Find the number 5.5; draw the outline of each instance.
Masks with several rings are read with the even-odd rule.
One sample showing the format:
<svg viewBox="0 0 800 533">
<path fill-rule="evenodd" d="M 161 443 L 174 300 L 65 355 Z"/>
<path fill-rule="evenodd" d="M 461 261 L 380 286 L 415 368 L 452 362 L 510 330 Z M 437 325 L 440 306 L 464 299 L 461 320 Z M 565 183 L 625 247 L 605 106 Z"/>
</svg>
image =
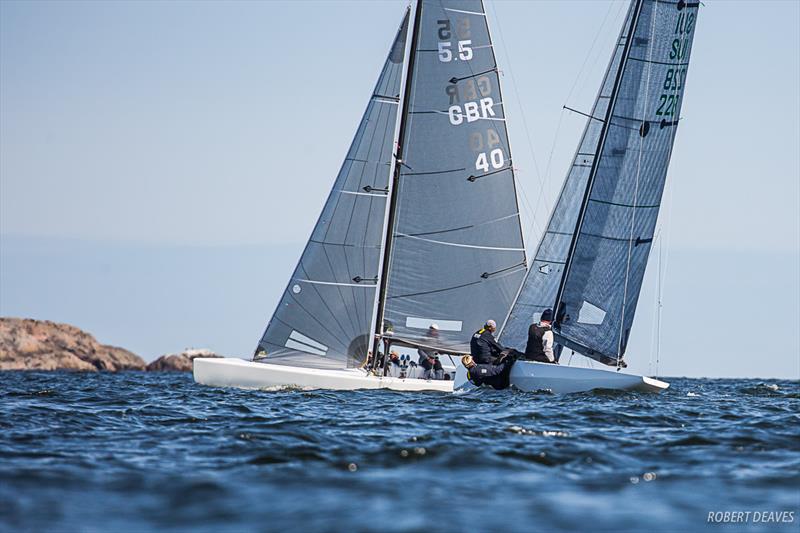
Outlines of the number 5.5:
<svg viewBox="0 0 800 533">
<path fill-rule="evenodd" d="M 438 55 L 440 62 L 447 62 L 451 61 L 452 57 L 452 51 L 450 50 L 451 42 L 444 42 L 440 41 L 438 44 Z"/>
<path fill-rule="evenodd" d="M 440 40 L 449 40 L 451 37 L 451 25 L 449 19 L 445 19 L 443 20 L 437 20 L 437 24 L 440 26 L 438 30 L 438 36 Z"/>
<path fill-rule="evenodd" d="M 464 40 L 462 41 L 458 41 L 459 57 L 463 60 L 470 60 L 473 56 L 473 52 L 471 46 L 471 40 Z"/>
</svg>

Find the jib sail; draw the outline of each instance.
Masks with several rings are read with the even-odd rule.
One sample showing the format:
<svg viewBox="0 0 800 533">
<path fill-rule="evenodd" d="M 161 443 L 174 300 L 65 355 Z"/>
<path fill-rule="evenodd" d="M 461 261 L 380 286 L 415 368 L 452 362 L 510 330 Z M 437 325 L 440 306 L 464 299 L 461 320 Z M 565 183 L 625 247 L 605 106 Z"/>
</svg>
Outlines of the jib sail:
<svg viewBox="0 0 800 533">
<path fill-rule="evenodd" d="M 318 221 L 284 293 L 259 343 L 256 354 L 267 353 L 269 362 L 321 368 L 340 368 L 357 365 L 365 357 L 373 320 L 383 238 L 383 229 L 386 209 L 403 74 L 409 16 L 406 12 L 356 134 Z"/>
</svg>

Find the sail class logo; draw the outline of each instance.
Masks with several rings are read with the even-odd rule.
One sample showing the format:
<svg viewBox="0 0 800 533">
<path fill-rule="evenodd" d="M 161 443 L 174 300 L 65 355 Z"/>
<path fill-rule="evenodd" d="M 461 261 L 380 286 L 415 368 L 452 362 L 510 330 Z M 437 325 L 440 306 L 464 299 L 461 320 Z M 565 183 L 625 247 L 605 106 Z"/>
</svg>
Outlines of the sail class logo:
<svg viewBox="0 0 800 533">
<path fill-rule="evenodd" d="M 707 523 L 771 523 L 775 524 L 780 523 L 793 523 L 795 519 L 794 511 L 709 511 L 707 519 Z"/>
</svg>

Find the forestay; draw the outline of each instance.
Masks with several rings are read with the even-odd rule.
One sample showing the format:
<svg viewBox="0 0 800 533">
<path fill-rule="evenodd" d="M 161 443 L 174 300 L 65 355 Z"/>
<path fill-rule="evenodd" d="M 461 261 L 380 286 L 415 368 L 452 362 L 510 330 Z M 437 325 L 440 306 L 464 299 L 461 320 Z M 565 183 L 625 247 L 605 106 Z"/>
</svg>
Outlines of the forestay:
<svg viewBox="0 0 800 533">
<path fill-rule="evenodd" d="M 385 324 L 391 324 L 395 338 L 464 351 L 472 333 L 488 318 L 504 318 L 525 275 L 526 265 L 503 102 L 494 53 L 482 1 L 424 0 L 419 7 L 415 45 L 402 144 L 402 161 L 398 178 L 384 314 Z M 439 335 L 435 340 L 426 337 L 429 324 L 438 323 Z"/>
<path fill-rule="evenodd" d="M 322 368 L 340 368 L 357 365 L 366 354 L 373 316 L 380 265 L 384 217 L 387 207 L 387 195 L 403 73 L 409 15 L 407 11 L 350 148 L 321 214 L 285 292 L 260 341 L 257 352 L 267 352 L 270 363 Z"/>
<path fill-rule="evenodd" d="M 698 9 L 698 2 L 654 0 L 633 0 L 617 46 L 578 153 L 517 304 L 514 308 L 503 337 L 505 342 L 518 343 L 525 323 L 531 320 L 531 314 L 553 302 L 557 313 L 555 326 L 559 342 L 605 364 L 618 364 L 625 352 L 656 224 L 669 161 L 678 123 Z"/>
</svg>

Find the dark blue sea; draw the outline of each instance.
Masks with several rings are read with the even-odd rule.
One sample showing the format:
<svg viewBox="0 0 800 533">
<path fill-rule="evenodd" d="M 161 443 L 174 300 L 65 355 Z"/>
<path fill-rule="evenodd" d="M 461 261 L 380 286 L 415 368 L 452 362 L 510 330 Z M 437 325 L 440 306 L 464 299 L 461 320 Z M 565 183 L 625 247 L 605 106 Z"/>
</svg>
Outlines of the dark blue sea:
<svg viewBox="0 0 800 533">
<path fill-rule="evenodd" d="M 601 392 L 561 396 L 490 390 L 451 395 L 428 393 L 298 391 L 262 392 L 208 388 L 194 384 L 189 374 L 99 373 L 0 373 L 0 531 L 18 531 L 710 531 L 800 531 L 800 385 L 797 381 L 671 379 L 672 387 L 661 395 Z M 709 522 L 710 512 L 724 523 Z"/>
</svg>

